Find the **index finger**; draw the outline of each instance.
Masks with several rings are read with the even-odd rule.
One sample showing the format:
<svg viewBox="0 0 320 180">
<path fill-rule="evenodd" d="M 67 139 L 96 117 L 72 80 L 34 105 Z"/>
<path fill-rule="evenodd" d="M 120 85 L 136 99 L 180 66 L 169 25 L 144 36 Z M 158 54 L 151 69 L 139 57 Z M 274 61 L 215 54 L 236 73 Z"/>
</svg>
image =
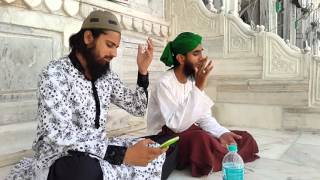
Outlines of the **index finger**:
<svg viewBox="0 0 320 180">
<path fill-rule="evenodd" d="M 239 135 L 232 132 L 232 136 L 236 138 L 237 139 L 241 139 L 243 137 Z"/>
<path fill-rule="evenodd" d="M 142 140 L 143 144 L 147 146 L 147 145 L 155 143 L 155 142 L 150 139 L 146 139 Z"/>
<path fill-rule="evenodd" d="M 152 50 L 150 49 L 153 49 L 153 45 L 154 47 L 152 39 L 150 37 L 147 39 L 148 49 Z"/>
<path fill-rule="evenodd" d="M 204 58 L 202 58 L 200 64 L 199 70 L 202 71 L 204 69 L 208 58 L 206 57 Z"/>
<path fill-rule="evenodd" d="M 153 155 L 157 156 L 161 154 L 167 150 L 160 149 L 162 148 L 157 148 L 149 147 L 151 148 L 147 148 L 149 149 L 149 153 Z"/>
</svg>

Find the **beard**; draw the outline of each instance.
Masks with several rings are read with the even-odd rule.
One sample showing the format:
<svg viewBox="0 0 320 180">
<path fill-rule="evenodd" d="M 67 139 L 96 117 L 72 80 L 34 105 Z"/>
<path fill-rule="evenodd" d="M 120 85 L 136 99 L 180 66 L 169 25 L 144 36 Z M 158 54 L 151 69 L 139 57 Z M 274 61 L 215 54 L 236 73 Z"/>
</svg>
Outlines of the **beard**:
<svg viewBox="0 0 320 180">
<path fill-rule="evenodd" d="M 110 63 L 108 62 L 106 62 L 102 59 L 99 59 L 95 54 L 96 47 L 94 44 L 94 47 L 90 48 L 85 48 L 84 52 L 82 53 L 86 61 L 88 70 L 89 70 L 91 76 L 93 81 L 97 80 L 99 78 L 107 73 L 110 69 Z M 104 64 L 98 63 L 100 62 L 104 62 L 106 63 Z M 104 57 L 107 58 L 109 57 Z M 112 59 L 111 57 L 110 59 Z"/>
<path fill-rule="evenodd" d="M 191 78 L 195 76 L 195 68 L 193 64 L 188 60 L 187 59 L 183 68 L 183 72 L 185 75 L 186 76 L 189 78 L 189 77 Z"/>
</svg>

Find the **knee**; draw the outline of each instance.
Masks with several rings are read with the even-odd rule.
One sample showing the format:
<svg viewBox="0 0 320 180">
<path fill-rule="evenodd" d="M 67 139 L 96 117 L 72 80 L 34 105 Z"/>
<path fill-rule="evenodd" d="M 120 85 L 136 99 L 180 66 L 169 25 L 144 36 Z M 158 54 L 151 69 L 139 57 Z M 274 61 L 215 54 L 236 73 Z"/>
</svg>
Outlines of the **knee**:
<svg viewBox="0 0 320 180">
<path fill-rule="evenodd" d="M 60 158 L 57 160 L 55 162 L 50 168 L 48 180 L 63 180 L 72 179 L 83 180 L 87 179 L 98 180 L 102 180 L 103 178 L 103 174 L 98 160 L 87 155 L 73 155 L 71 156 L 67 156 Z"/>
</svg>

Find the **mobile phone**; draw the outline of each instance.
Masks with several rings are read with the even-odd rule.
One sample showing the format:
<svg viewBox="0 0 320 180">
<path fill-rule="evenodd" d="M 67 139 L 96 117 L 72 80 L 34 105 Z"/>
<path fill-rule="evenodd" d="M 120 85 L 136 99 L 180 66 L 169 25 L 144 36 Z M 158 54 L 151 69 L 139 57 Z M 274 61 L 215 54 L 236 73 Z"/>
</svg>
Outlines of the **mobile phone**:
<svg viewBox="0 0 320 180">
<path fill-rule="evenodd" d="M 179 140 L 179 136 L 177 136 L 175 137 L 170 139 L 166 141 L 160 145 L 160 148 L 166 148 L 175 143 Z"/>
</svg>

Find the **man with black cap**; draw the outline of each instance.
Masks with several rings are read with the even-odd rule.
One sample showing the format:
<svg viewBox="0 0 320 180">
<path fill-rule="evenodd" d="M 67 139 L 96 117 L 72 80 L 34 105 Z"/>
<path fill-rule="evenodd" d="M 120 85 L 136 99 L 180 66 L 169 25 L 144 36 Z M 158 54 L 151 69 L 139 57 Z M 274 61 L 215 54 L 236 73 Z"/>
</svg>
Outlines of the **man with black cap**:
<svg viewBox="0 0 320 180">
<path fill-rule="evenodd" d="M 147 39 L 147 48 L 143 50 L 139 45 L 137 56 L 138 74 L 136 90 L 132 90 L 124 86 L 117 74 L 110 69 L 110 62 L 117 54 L 117 49 L 120 43 L 121 31 L 117 18 L 111 13 L 97 10 L 91 13 L 85 20 L 80 31 L 69 38 L 71 51 L 68 56 L 50 62 L 40 75 L 38 94 L 38 124 L 36 137 L 33 145 L 34 157 L 24 159 L 15 165 L 6 179 L 65 180 L 96 180 L 127 179 L 155 179 L 166 178 L 168 174 L 162 176 L 162 168 L 166 158 L 165 153 L 167 149 L 159 148 L 159 145 L 150 139 L 118 138 L 106 138 L 106 131 L 107 111 L 112 103 L 132 114 L 138 116 L 143 116 L 147 106 L 148 69 L 153 57 L 153 44 L 151 39 Z"/>
<path fill-rule="evenodd" d="M 222 159 L 227 152 L 226 145 L 234 143 L 238 144 L 239 153 L 245 162 L 253 161 L 257 158 L 258 148 L 256 143 L 250 134 L 244 131 L 230 131 L 226 128 L 220 125 L 211 114 L 211 108 L 214 104 L 210 98 L 205 94 L 204 90 L 209 74 L 213 68 L 213 63 L 203 56 L 202 37 L 197 34 L 189 32 L 185 32 L 180 34 L 172 41 L 167 44 L 160 59 L 166 66 L 171 67 L 159 80 L 152 91 L 148 106 L 147 123 L 147 127 L 150 134 L 158 134 L 161 136 L 179 136 L 177 168 L 182 169 L 191 166 L 191 175 L 197 177 L 205 175 L 212 171 L 220 171 Z"/>
</svg>

